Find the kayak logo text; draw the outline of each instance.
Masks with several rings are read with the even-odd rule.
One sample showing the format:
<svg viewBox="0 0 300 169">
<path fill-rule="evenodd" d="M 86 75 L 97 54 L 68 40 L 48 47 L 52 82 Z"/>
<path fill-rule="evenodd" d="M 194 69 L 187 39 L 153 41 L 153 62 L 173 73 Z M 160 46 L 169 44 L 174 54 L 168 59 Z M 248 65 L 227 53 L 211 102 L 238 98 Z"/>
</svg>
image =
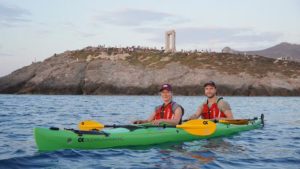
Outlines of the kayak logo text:
<svg viewBox="0 0 300 169">
<path fill-rule="evenodd" d="M 84 138 L 80 138 L 82 137 L 78 138 L 78 142 L 84 142 Z"/>
<path fill-rule="evenodd" d="M 88 138 L 80 137 L 76 140 L 80 143 L 89 142 L 94 142 L 109 141 L 123 141 L 123 138 Z"/>
</svg>

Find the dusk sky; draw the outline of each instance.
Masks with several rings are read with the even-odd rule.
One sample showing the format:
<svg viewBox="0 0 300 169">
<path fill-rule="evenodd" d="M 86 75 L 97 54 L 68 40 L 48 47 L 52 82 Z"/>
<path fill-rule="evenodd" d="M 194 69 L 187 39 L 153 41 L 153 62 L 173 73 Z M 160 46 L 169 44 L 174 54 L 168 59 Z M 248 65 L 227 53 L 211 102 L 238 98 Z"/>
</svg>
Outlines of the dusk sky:
<svg viewBox="0 0 300 169">
<path fill-rule="evenodd" d="M 206 1 L 198 0 L 129 0 L 115 0 L 111 1 L 91 0 L 39 0 L 0 0 L 0 76 L 8 74 L 17 69 L 30 64 L 33 60 L 42 61 L 56 53 L 83 48 L 87 46 L 96 46 L 101 45 L 122 47 L 136 45 L 161 48 L 164 44 L 164 32 L 171 29 L 175 29 L 177 34 L 177 50 L 183 49 L 187 50 L 194 49 L 209 49 L 220 52 L 223 47 L 228 46 L 240 50 L 252 50 L 263 49 L 277 44 L 281 42 L 287 42 L 300 44 L 300 0 L 210 0 Z"/>
</svg>

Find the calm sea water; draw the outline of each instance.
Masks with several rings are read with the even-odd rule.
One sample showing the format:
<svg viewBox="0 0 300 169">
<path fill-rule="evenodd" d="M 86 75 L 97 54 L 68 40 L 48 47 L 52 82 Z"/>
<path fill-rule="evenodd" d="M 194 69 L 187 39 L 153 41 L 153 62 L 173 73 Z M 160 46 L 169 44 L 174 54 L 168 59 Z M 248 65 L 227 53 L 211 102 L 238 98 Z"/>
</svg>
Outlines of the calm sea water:
<svg viewBox="0 0 300 169">
<path fill-rule="evenodd" d="M 85 119 L 93 119 L 106 124 L 127 124 L 136 119 L 147 117 L 156 105 L 161 104 L 159 96 L 59 96 L 31 95 L 0 95 L 0 168 L 117 168 L 265 168 L 300 168 L 300 97 L 224 97 L 231 105 L 236 118 L 250 118 L 265 113 L 266 124 L 264 128 L 242 133 L 231 137 L 172 144 L 126 149 L 82 150 L 65 150 L 43 153 L 37 151 L 33 135 L 33 128 L 39 126 L 46 127 L 55 126 L 63 128 L 75 128 L 78 122 Z M 183 105 L 186 111 L 185 118 L 195 112 L 198 104 L 204 101 L 205 97 L 197 97 L 175 96 L 174 100 Z"/>
</svg>

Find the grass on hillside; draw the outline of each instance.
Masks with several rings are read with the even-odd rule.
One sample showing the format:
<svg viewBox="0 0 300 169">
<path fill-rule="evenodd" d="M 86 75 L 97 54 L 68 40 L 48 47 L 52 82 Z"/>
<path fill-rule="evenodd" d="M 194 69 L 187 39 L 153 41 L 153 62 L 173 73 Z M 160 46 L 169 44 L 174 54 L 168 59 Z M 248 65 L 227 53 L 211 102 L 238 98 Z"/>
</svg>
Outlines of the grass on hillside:
<svg viewBox="0 0 300 169">
<path fill-rule="evenodd" d="M 300 73 L 300 63 L 296 62 L 286 61 L 281 61 L 274 63 L 275 59 L 257 56 L 247 56 L 234 54 L 218 53 L 195 53 L 197 52 L 190 53 L 184 52 L 186 53 L 177 52 L 179 53 L 165 53 L 159 50 L 155 51 L 136 50 L 132 52 L 127 52 L 131 55 L 125 60 L 134 65 L 137 65 L 150 68 L 159 69 L 172 62 L 177 62 L 182 64 L 191 68 L 206 69 L 211 69 L 230 74 L 239 74 L 243 72 L 254 76 L 261 77 L 266 76 L 269 72 L 276 73 L 280 73 L 287 76 L 292 77 L 297 77 Z M 85 48 L 85 49 L 74 51 L 72 52 L 72 56 L 81 60 L 82 59 L 86 60 L 89 55 L 95 56 L 99 55 L 103 52 L 105 52 L 109 55 L 114 55 L 119 52 L 119 48 L 105 48 L 101 50 L 98 50 L 94 48 Z"/>
<path fill-rule="evenodd" d="M 158 69 L 163 67 L 167 64 L 171 62 L 178 62 L 182 64 L 191 68 L 207 69 L 211 69 L 216 70 L 220 72 L 225 72 L 229 74 L 238 74 L 244 72 L 256 76 L 265 76 L 268 72 L 276 73 L 280 73 L 286 75 L 290 77 L 297 77 L 300 73 L 300 63 L 295 62 L 281 61 L 274 63 L 274 59 L 264 57 L 256 56 L 246 56 L 233 54 L 217 53 L 189 53 L 191 54 L 183 53 L 173 53 L 175 54 L 167 53 L 156 53 L 134 52 L 128 59 L 129 62 L 135 65 L 141 65 L 147 67 L 158 68 Z M 164 57 L 168 57 L 167 61 L 162 61 Z"/>
</svg>

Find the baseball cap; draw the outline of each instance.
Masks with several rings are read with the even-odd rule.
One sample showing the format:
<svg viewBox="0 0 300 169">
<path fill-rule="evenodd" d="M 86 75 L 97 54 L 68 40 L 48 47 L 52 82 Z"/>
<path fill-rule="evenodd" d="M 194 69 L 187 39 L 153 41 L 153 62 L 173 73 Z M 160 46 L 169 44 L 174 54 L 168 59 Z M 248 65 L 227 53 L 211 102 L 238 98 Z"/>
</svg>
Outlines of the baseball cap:
<svg viewBox="0 0 300 169">
<path fill-rule="evenodd" d="M 216 88 L 216 84 L 212 81 L 209 81 L 205 83 L 204 86 L 205 87 L 209 85 L 210 86 L 212 86 Z"/>
<path fill-rule="evenodd" d="M 159 91 L 161 92 L 161 91 L 165 90 L 172 91 L 172 88 L 170 84 L 163 84 L 160 89 Z"/>
</svg>

